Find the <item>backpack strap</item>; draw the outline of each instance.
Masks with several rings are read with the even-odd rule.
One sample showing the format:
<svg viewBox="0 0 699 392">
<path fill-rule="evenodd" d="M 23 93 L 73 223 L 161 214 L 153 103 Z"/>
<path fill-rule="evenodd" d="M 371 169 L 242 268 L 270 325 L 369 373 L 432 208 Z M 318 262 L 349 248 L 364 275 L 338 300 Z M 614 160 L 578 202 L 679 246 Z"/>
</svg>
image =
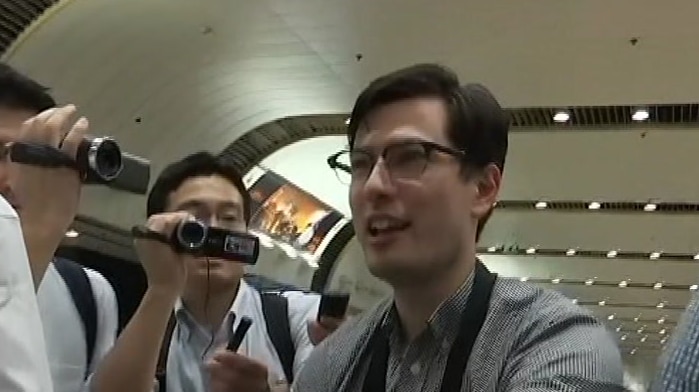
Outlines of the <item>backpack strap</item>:
<svg viewBox="0 0 699 392">
<path fill-rule="evenodd" d="M 81 265 L 73 261 L 62 258 L 54 258 L 53 263 L 58 272 L 61 276 L 70 292 L 73 302 L 80 316 L 84 329 L 87 350 L 86 355 L 87 361 L 85 378 L 89 375 L 96 343 L 97 327 L 97 307 L 96 302 L 90 281 L 86 272 Z"/>
<path fill-rule="evenodd" d="M 260 293 L 262 308 L 268 333 L 271 340 L 279 357 L 288 383 L 292 385 L 294 378 L 294 362 L 296 350 L 291 334 L 288 311 L 288 302 L 287 298 L 280 294 L 274 293 Z"/>
<path fill-rule="evenodd" d="M 171 340 L 176 324 L 176 319 L 173 311 L 170 316 L 161 345 L 156 370 L 156 378 L 158 381 L 160 392 L 165 392 L 167 382 L 166 378 L 167 362 Z"/>
</svg>

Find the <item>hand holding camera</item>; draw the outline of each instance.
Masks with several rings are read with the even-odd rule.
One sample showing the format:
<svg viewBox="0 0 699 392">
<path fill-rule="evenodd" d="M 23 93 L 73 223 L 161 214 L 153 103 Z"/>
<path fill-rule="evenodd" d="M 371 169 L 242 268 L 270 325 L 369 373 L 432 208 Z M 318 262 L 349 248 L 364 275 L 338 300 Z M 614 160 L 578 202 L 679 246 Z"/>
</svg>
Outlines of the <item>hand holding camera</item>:
<svg viewBox="0 0 699 392">
<path fill-rule="evenodd" d="M 255 236 L 247 233 L 234 231 L 208 226 L 202 222 L 191 219 L 185 219 L 178 223 L 174 230 L 167 233 L 152 230 L 147 227 L 136 226 L 132 228 L 133 237 L 153 240 L 169 245 L 178 253 L 186 253 L 194 256 L 228 260 L 235 262 L 252 265 L 256 263 L 259 255 L 259 239 Z"/>
<path fill-rule="evenodd" d="M 138 235 L 134 232 L 136 251 L 145 271 L 148 281 L 149 290 L 153 290 L 171 296 L 175 298 L 181 294 L 184 289 L 187 275 L 186 266 L 181 253 L 176 252 L 166 239 L 172 237 L 180 223 L 192 219 L 191 215 L 185 212 L 170 212 L 151 216 L 144 227 L 138 227 L 139 231 L 148 233 L 148 235 Z"/>
<path fill-rule="evenodd" d="M 75 122 L 76 107 L 72 105 L 47 110 L 28 120 L 24 123 L 16 140 L 5 147 L 11 150 L 7 158 L 11 159 L 10 170 L 10 181 L 19 204 L 17 208 L 26 234 L 38 235 L 41 239 L 55 244 L 51 252 L 57 247 L 76 215 L 80 197 L 81 181 L 76 171 L 68 168 L 57 168 L 49 170 L 45 168 L 12 160 L 11 152 L 13 143 L 30 143 L 54 149 L 75 160 L 81 142 L 88 130 L 89 126 L 87 119 L 82 117 Z"/>
<path fill-rule="evenodd" d="M 233 262 L 252 264 L 256 263 L 259 253 L 259 241 L 257 237 L 246 233 L 231 231 L 214 227 L 210 227 L 199 221 L 193 219 L 191 215 L 185 212 L 175 212 L 154 215 L 150 218 L 145 226 L 136 226 L 132 228 L 132 233 L 136 241 L 136 247 L 149 279 L 149 285 L 180 293 L 184 285 L 186 274 L 182 255 L 187 254 L 197 257 L 205 257 L 229 260 Z"/>
</svg>

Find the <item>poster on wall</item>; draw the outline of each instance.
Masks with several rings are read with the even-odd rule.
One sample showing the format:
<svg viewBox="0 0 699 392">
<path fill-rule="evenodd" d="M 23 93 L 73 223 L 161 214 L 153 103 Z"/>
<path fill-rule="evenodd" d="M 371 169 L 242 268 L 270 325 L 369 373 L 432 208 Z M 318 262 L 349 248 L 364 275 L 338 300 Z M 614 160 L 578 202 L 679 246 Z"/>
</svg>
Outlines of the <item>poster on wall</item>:
<svg viewBox="0 0 699 392">
<path fill-rule="evenodd" d="M 251 209 L 252 213 L 250 229 L 267 235 L 272 238 L 292 245 L 295 249 L 315 255 L 318 248 L 332 228 L 343 218 L 341 214 L 272 171 L 266 171 L 252 185 L 249 189 L 252 200 Z"/>
</svg>

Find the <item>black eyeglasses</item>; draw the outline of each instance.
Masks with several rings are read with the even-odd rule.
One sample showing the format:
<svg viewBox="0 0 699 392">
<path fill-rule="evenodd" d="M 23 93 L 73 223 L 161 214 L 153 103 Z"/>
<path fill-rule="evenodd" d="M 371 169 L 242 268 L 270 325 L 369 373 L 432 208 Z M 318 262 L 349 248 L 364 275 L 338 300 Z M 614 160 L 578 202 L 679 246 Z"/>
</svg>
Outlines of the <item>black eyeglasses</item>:
<svg viewBox="0 0 699 392">
<path fill-rule="evenodd" d="M 366 181 L 380 157 L 382 158 L 390 176 L 395 179 L 414 179 L 420 177 L 425 170 L 434 152 L 441 152 L 455 157 L 461 160 L 465 158 L 465 152 L 457 150 L 431 142 L 421 141 L 407 141 L 390 145 L 384 148 L 382 152 L 378 155 L 366 149 L 359 149 L 343 150 L 328 157 L 327 162 L 330 167 L 335 170 L 336 175 L 341 182 L 345 184 L 352 182 L 361 182 Z"/>
</svg>

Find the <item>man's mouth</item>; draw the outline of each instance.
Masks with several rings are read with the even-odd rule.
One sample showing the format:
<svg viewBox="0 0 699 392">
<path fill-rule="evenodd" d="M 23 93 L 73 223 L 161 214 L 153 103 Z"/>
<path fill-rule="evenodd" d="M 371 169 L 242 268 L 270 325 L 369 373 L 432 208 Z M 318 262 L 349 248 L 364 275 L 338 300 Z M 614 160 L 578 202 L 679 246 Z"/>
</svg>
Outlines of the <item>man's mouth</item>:
<svg viewBox="0 0 699 392">
<path fill-rule="evenodd" d="M 406 229 L 410 226 L 410 222 L 394 217 L 387 215 L 376 215 L 368 219 L 367 230 L 371 238 L 376 238 L 391 234 L 397 233 Z"/>
</svg>

